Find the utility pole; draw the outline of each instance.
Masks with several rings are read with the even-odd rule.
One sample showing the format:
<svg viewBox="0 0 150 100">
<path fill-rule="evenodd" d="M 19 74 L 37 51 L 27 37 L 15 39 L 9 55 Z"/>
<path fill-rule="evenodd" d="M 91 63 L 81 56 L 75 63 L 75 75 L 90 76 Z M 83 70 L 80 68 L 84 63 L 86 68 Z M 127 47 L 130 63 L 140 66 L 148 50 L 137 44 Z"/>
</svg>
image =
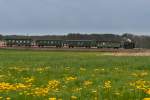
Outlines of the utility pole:
<svg viewBox="0 0 150 100">
<path fill-rule="evenodd" d="M 27 38 L 29 38 L 29 34 L 27 32 L 26 34 Z"/>
</svg>

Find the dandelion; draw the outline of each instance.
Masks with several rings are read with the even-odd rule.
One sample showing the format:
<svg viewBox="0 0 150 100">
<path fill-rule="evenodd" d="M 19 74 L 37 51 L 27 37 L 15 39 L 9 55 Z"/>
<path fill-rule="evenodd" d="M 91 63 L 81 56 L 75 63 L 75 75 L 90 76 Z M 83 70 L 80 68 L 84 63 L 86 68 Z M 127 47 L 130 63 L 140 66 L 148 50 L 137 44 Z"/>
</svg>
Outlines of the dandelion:
<svg viewBox="0 0 150 100">
<path fill-rule="evenodd" d="M 107 89 L 111 88 L 111 81 L 105 81 L 104 84 L 104 88 Z"/>
<path fill-rule="evenodd" d="M 70 77 L 66 77 L 66 81 L 72 81 L 77 80 L 77 77 L 68 76 Z"/>
<path fill-rule="evenodd" d="M 71 100 L 76 100 L 78 98 L 75 96 L 71 96 Z"/>
<path fill-rule="evenodd" d="M 143 72 L 139 73 L 133 73 L 130 75 L 137 77 L 143 77 L 148 75 L 148 73 L 146 72 Z"/>
<path fill-rule="evenodd" d="M 27 89 L 32 85 L 26 85 L 22 83 L 11 84 L 9 83 L 1 82 L 0 85 L 0 91 L 8 91 L 21 90 Z"/>
<path fill-rule="evenodd" d="M 87 80 L 85 81 L 84 81 L 83 85 L 86 86 L 92 85 L 94 83 L 91 81 Z"/>
<path fill-rule="evenodd" d="M 26 84 L 27 83 L 31 83 L 36 79 L 33 77 L 26 77 L 28 78 L 24 78 Z"/>
<path fill-rule="evenodd" d="M 145 98 L 142 100 L 150 100 L 150 98 Z"/>
<path fill-rule="evenodd" d="M 142 80 L 138 80 L 129 84 L 131 85 L 129 86 L 132 86 L 138 89 L 144 90 L 147 89 L 148 85 L 149 87 L 149 82 Z"/>
<path fill-rule="evenodd" d="M 48 100 L 56 100 L 56 98 L 54 96 L 53 98 L 49 98 Z"/>
<path fill-rule="evenodd" d="M 47 86 L 49 89 L 53 89 L 57 90 L 59 87 L 60 86 L 60 82 L 56 80 L 53 80 L 49 81 Z"/>
<path fill-rule="evenodd" d="M 6 100 L 11 100 L 11 98 L 9 97 L 7 97 Z"/>
<path fill-rule="evenodd" d="M 33 94 L 33 95 L 40 96 L 46 96 L 48 94 L 49 90 L 48 88 L 36 87 L 38 88 L 36 88 L 32 90 Z"/>
<path fill-rule="evenodd" d="M 145 90 L 145 93 L 150 95 L 150 89 L 146 89 L 148 90 Z"/>
</svg>

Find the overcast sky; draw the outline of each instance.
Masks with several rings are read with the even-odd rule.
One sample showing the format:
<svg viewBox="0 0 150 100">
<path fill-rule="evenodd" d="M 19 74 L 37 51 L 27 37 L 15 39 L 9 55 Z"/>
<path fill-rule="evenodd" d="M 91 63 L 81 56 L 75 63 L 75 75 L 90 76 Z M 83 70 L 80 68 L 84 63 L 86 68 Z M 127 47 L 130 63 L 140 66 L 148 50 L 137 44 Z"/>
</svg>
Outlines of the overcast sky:
<svg viewBox="0 0 150 100">
<path fill-rule="evenodd" d="M 0 33 L 6 34 L 29 34 L 36 35 L 36 34 L 40 35 L 45 33 L 46 34 L 60 34 L 72 32 L 80 32 L 84 33 L 88 32 L 93 33 L 99 32 L 97 33 L 122 33 L 127 32 L 150 35 L 150 0 L 0 0 Z"/>
</svg>

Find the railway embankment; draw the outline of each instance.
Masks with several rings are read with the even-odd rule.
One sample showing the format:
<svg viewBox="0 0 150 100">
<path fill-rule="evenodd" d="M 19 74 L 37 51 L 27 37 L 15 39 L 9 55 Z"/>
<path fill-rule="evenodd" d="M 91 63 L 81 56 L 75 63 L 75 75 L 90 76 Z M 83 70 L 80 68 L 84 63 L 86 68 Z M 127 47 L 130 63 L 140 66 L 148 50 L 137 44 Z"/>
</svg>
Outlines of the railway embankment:
<svg viewBox="0 0 150 100">
<path fill-rule="evenodd" d="M 119 49 L 105 48 L 99 48 L 101 49 L 97 48 L 54 48 L 50 47 L 52 48 L 48 47 L 41 48 L 37 47 L 0 47 L 0 49 L 7 50 L 29 50 L 44 51 L 66 51 L 81 52 L 105 52 L 120 53 L 150 53 L 150 49 L 121 49 L 123 48 Z"/>
</svg>

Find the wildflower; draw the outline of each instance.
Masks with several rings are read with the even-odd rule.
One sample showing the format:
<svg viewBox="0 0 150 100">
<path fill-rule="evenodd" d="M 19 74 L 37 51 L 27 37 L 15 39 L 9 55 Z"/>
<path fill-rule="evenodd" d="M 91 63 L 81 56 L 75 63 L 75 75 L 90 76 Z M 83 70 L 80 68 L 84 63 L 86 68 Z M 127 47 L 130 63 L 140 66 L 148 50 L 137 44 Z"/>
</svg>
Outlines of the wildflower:
<svg viewBox="0 0 150 100">
<path fill-rule="evenodd" d="M 111 81 L 105 81 L 104 84 L 104 88 L 107 89 L 111 88 Z"/>
<path fill-rule="evenodd" d="M 146 90 L 145 91 L 146 94 L 150 94 L 150 89 L 148 89 Z"/>
<path fill-rule="evenodd" d="M 38 68 L 36 69 L 39 73 L 40 72 L 44 71 L 44 68 Z"/>
<path fill-rule="evenodd" d="M 34 95 L 39 96 L 46 96 L 48 94 L 49 90 L 48 88 L 36 87 L 38 88 L 33 89 L 32 91 Z"/>
<path fill-rule="evenodd" d="M 54 98 L 49 98 L 49 100 L 56 100 L 56 98 L 52 97 Z"/>
<path fill-rule="evenodd" d="M 70 76 L 66 78 L 66 81 L 73 81 L 77 79 L 77 77 L 74 77 Z"/>
<path fill-rule="evenodd" d="M 150 98 L 145 98 L 142 100 L 150 100 Z"/>
<path fill-rule="evenodd" d="M 138 80 L 129 84 L 131 85 L 129 86 L 132 86 L 138 89 L 144 90 L 147 89 L 148 85 L 149 87 L 149 82 L 142 80 Z"/>
<path fill-rule="evenodd" d="M 53 80 L 49 81 L 47 86 L 49 89 L 53 89 L 57 90 L 59 87 L 60 86 L 60 82 L 56 80 Z"/>
<path fill-rule="evenodd" d="M 0 85 L 0 90 L 3 91 L 8 91 L 19 90 L 23 90 L 28 88 L 32 85 L 26 85 L 22 83 L 10 84 L 11 83 L 1 82 Z"/>
<path fill-rule="evenodd" d="M 71 96 L 71 100 L 76 100 L 78 98 L 75 96 Z"/>
<path fill-rule="evenodd" d="M 141 72 L 139 76 L 142 77 L 147 76 L 149 74 L 146 72 L 142 72 L 142 74 Z"/>
<path fill-rule="evenodd" d="M 130 75 L 137 77 L 143 77 L 148 75 L 148 73 L 146 72 L 143 72 L 139 73 L 133 73 Z"/>
<path fill-rule="evenodd" d="M 92 85 L 93 82 L 88 80 L 86 81 L 84 81 L 83 85 L 86 86 Z"/>
<path fill-rule="evenodd" d="M 31 83 L 36 79 L 33 77 L 26 77 L 28 78 L 24 78 L 25 82 L 27 83 Z"/>
<path fill-rule="evenodd" d="M 6 100 L 10 100 L 12 98 L 8 97 L 7 96 Z"/>
</svg>

